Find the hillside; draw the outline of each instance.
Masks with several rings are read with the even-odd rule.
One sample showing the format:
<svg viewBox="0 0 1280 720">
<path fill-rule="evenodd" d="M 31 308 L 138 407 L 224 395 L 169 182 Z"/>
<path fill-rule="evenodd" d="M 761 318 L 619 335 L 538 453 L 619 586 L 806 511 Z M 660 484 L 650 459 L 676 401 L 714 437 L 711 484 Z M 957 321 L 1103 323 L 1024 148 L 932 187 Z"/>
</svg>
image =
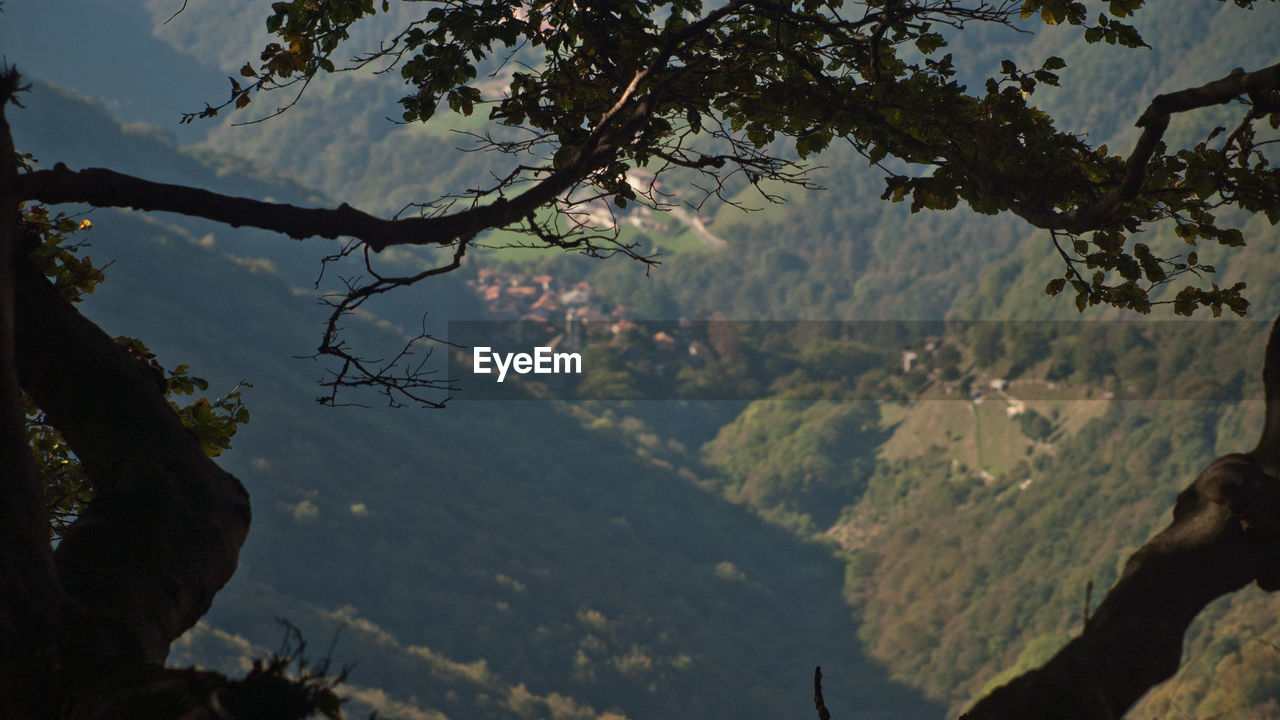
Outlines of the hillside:
<svg viewBox="0 0 1280 720">
<path fill-rule="evenodd" d="M 824 547 L 806 544 L 701 491 L 676 474 L 638 461 L 606 434 L 586 430 L 551 404 L 471 403 L 428 415 L 371 408 L 318 408 L 312 401 L 320 365 L 295 358 L 313 347 L 323 315 L 302 280 L 316 270 L 296 243 L 260 233 L 207 232 L 203 224 L 95 210 L 90 256 L 110 264 L 107 282 L 85 304 L 86 312 L 111 332 L 143 336 L 166 366 L 188 361 L 218 392 L 246 379 L 253 421 L 238 434 L 224 465 L 243 479 L 255 499 L 256 519 L 240 570 L 201 626 L 175 651 L 174 662 L 237 668 L 255 649 L 274 648 L 282 632 L 274 618 L 289 618 L 319 648 L 342 626 L 334 661 L 355 663 L 354 688 L 387 716 L 512 717 L 655 717 L 715 711 L 750 718 L 773 718 L 803 707 L 813 665 L 821 663 L 834 683 L 831 701 L 875 717 L 937 717 L 940 711 L 893 682 L 857 654 L 856 626 L 839 598 L 841 565 Z M 16 120 L 19 143 L 39 156 L 176 175 L 191 183 L 237 187 L 283 198 L 312 197 L 296 184 L 250 177 L 175 149 L 165 138 L 114 127 L 98 108 L 47 88 L 37 88 Z M 456 279 L 434 285 L 431 310 L 466 318 L 469 293 Z M 354 342 L 386 343 L 389 335 L 371 322 L 351 328 Z"/>
<path fill-rule="evenodd" d="M 601 321 L 613 313 L 633 326 L 591 346 L 578 396 L 610 402 L 458 402 L 439 414 L 314 406 L 321 367 L 309 360 L 324 316 L 313 285 L 326 245 L 182 220 L 95 211 L 91 255 L 114 263 L 86 311 L 111 331 L 144 336 L 165 364 L 189 363 L 218 390 L 248 379 L 252 419 L 223 461 L 253 492 L 256 519 L 240 572 L 172 660 L 233 669 L 278 643 L 281 616 L 301 626 L 317 655 L 337 633 L 335 660 L 356 662 L 352 693 L 390 718 L 808 717 L 812 665 L 824 665 L 828 703 L 839 718 L 949 718 L 993 685 L 1044 660 L 1078 630 L 1135 547 L 1166 523 L 1173 498 L 1214 455 L 1250 448 L 1258 428 L 1258 366 L 1265 319 L 1280 310 L 1277 231 L 1260 217 L 1238 219 L 1251 247 L 1228 253 L 1199 249 L 1223 279 L 1248 281 L 1253 323 L 1157 322 L 1096 312 L 1081 320 L 1071 303 L 1043 295 L 1044 282 L 1062 272 L 1047 236 L 1011 219 L 958 211 L 916 214 L 880 200 L 883 180 L 849 149 L 832 148 L 813 177 L 826 188 L 773 206 L 743 192 L 754 213 L 707 205 L 699 214 L 727 249 L 706 248 L 683 222 L 628 226 L 628 234 L 667 253 L 655 273 L 628 262 L 483 252 L 459 272 L 383 304 L 350 328 L 353 341 L 383 351 L 420 322 L 490 319 L 492 278 L 551 276 L 558 294 L 585 282 Z M 500 166 L 491 155 L 457 153 L 454 133 L 387 123 L 399 86 L 349 75 L 317 86 L 282 119 L 250 127 L 215 126 L 177 137 L 166 130 L 179 110 L 156 85 L 78 73 L 67 57 L 50 77 L 71 91 L 40 86 L 15 120 L 23 150 L 76 166 L 98 165 L 232 192 L 312 204 L 344 199 L 381 213 L 474 183 Z M 961 34 L 957 47 L 989 64 L 1064 54 L 1063 89 L 1037 95 L 1063 125 L 1127 148 L 1134 119 L 1154 94 L 1220 76 L 1231 65 L 1275 62 L 1276 7 L 1244 13 L 1224 2 L 1187 2 L 1152 8 L 1139 23 L 1157 51 L 1088 50 L 1069 32 Z M 1280 708 L 1280 645 L 1272 599 L 1253 588 L 1212 605 L 1188 634 L 1183 672 L 1150 695 L 1128 717 L 1269 718 Z M 220 80 L 253 51 L 258 9 L 251 0 L 193 7 L 167 27 L 170 4 L 156 0 L 121 7 L 83 0 L 82 24 L 109 22 L 153 63 Z M 34 78 L 49 59 L 30 41 L 0 27 L 0 38 Z M 1185 248 L 1169 231 L 1142 240 L 1173 254 Z M 30 5 L 5 16 L 13 28 L 42 14 Z M 419 268 L 430 256 L 407 252 L 392 263 Z M 1173 126 L 1170 139 L 1193 137 L 1204 128 Z M 625 401 L 656 390 L 665 402 Z"/>
</svg>

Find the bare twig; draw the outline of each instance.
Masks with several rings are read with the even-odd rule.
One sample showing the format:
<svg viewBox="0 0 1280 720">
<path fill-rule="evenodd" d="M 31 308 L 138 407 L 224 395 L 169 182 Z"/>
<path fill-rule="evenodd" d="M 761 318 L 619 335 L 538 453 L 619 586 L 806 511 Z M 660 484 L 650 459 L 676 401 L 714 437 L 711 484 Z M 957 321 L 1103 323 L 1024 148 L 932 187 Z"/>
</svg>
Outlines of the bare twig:
<svg viewBox="0 0 1280 720">
<path fill-rule="evenodd" d="M 820 666 L 816 666 L 814 673 L 814 702 L 816 707 L 819 720 L 831 720 L 831 715 L 825 704 L 821 685 L 822 675 Z"/>
</svg>

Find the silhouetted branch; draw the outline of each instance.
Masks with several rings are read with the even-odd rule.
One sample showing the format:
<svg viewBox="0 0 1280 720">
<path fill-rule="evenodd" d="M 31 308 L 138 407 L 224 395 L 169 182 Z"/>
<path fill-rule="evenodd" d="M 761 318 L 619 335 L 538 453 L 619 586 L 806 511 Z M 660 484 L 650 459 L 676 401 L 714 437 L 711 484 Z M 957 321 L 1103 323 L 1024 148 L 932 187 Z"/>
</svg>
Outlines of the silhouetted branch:
<svg viewBox="0 0 1280 720">
<path fill-rule="evenodd" d="M 831 715 L 825 704 L 821 685 L 822 675 L 820 666 L 816 666 L 814 673 L 814 701 L 817 711 L 819 720 L 831 720 Z"/>
<path fill-rule="evenodd" d="M 1092 615 L 1081 633 L 1045 664 L 992 691 L 961 717 L 965 720 L 1117 720 L 1151 688 L 1175 674 L 1181 662 L 1183 637 L 1189 625 L 1206 605 L 1255 581 L 1263 591 L 1280 590 L 1280 437 L 1273 411 L 1280 409 L 1280 323 L 1276 321 L 1268 345 L 1263 378 L 1269 416 L 1258 448 L 1246 454 L 1233 453 L 1214 460 L 1176 500 L 1171 524 L 1149 540 L 1129 558 L 1121 576 Z"/>
<path fill-rule="evenodd" d="M 1094 204 L 1069 212 L 1059 213 L 1029 202 L 1010 206 L 1013 212 L 1039 228 L 1064 230 L 1076 234 L 1110 226 L 1115 223 L 1117 213 L 1123 205 L 1137 197 L 1146 178 L 1148 164 L 1158 148 L 1172 115 L 1228 102 L 1242 96 L 1261 97 L 1280 89 L 1280 63 L 1252 72 L 1237 68 L 1225 77 L 1197 87 L 1156 96 L 1135 124 L 1143 131 L 1126 162 L 1124 177 Z"/>
</svg>

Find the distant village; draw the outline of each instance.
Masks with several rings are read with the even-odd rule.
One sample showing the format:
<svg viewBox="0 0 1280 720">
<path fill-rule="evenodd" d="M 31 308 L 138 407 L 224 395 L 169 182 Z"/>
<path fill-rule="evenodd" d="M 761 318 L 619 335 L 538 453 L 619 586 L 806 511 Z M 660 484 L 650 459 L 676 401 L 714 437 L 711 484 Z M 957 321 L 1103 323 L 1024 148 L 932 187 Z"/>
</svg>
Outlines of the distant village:
<svg viewBox="0 0 1280 720">
<path fill-rule="evenodd" d="M 708 349 L 702 339 L 681 337 L 680 328 L 691 323 L 684 322 L 664 323 L 664 329 L 650 333 L 652 325 L 645 327 L 633 321 L 628 306 L 614 302 L 606 302 L 595 296 L 590 281 L 569 282 L 548 274 L 529 274 L 498 268 L 479 268 L 474 278 L 467 281 L 467 285 L 482 299 L 490 317 L 495 320 L 548 325 L 549 334 L 556 335 L 553 345 L 565 341 L 575 346 L 580 338 L 578 331 L 588 326 L 595 330 L 606 327 L 611 337 L 633 337 L 642 329 L 656 345 L 682 349 L 695 356 Z M 942 380 L 940 367 L 926 362 L 942 344 L 942 337 L 928 337 L 921 351 L 901 350 L 900 371 L 904 376 L 922 365 L 927 367 L 928 378 L 939 384 L 945 396 L 960 391 L 976 404 L 982 403 L 988 394 L 997 396 L 1007 403 L 1010 419 L 1023 412 L 1024 403 L 1009 394 L 1010 382 L 1002 378 L 965 378 L 964 382 Z M 1022 382 L 1040 385 L 1043 381 L 1027 380 Z"/>
<path fill-rule="evenodd" d="M 554 347 L 563 342 L 569 347 L 576 348 L 588 337 L 607 337 L 634 340 L 642 336 L 648 338 L 655 346 L 683 352 L 695 357 L 708 351 L 707 341 L 698 337 L 683 337 L 682 330 L 696 324 L 686 320 L 664 323 L 662 329 L 655 329 L 651 323 L 642 324 L 632 321 L 630 308 L 620 303 L 606 302 L 593 295 L 591 284 L 587 281 L 568 282 L 547 274 L 528 274 L 496 268 L 479 268 L 474 279 L 467 281 L 468 286 L 482 299 L 491 318 L 500 321 L 519 321 L 528 332 L 529 326 L 546 325 L 548 334 L 547 344 Z"/>
<path fill-rule="evenodd" d="M 606 304 L 593 297 L 591 284 L 586 281 L 568 283 L 547 274 L 533 275 L 493 268 L 479 268 L 475 278 L 466 282 L 483 301 L 490 316 L 498 320 L 520 320 L 530 322 L 570 321 L 581 320 L 600 322 L 626 320 L 628 308 L 619 304 Z"/>
<path fill-rule="evenodd" d="M 627 305 L 605 301 L 594 295 L 591 283 L 585 280 L 573 282 L 547 274 L 531 274 L 495 267 L 479 268 L 467 284 L 483 302 L 490 318 L 500 321 L 517 321 L 528 330 L 539 325 L 546 325 L 546 342 L 553 347 L 565 343 L 566 347 L 578 348 L 589 337 L 626 338 L 633 341 L 645 335 L 655 346 L 682 351 L 696 357 L 709 350 L 706 332 L 681 332 L 696 323 L 685 321 L 662 323 L 662 329 L 655 329 L 653 324 L 633 322 Z M 899 354 L 900 372 L 904 375 L 923 369 L 945 396 L 967 397 L 975 406 L 993 397 L 1005 403 L 1008 416 L 1012 419 L 1025 412 L 1025 403 L 1012 393 L 1014 384 L 1026 390 L 1034 386 L 1033 397 L 1057 390 L 1057 384 L 1039 379 L 1010 380 L 982 375 L 945 379 L 934 355 L 943 343 L 943 337 L 923 338 L 923 346 L 915 350 L 905 349 Z M 1112 397 L 1114 393 L 1106 392 L 1101 397 Z"/>
</svg>

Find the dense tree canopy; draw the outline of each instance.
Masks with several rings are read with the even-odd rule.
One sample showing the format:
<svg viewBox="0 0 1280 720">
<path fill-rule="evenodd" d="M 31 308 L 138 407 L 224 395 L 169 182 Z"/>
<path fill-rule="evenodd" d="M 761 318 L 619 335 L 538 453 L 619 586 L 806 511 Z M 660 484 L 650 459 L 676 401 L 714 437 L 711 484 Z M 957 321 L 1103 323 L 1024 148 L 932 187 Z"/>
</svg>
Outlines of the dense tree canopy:
<svg viewBox="0 0 1280 720">
<path fill-rule="evenodd" d="M 1162 257 L 1132 236 L 1156 221 L 1172 221 L 1185 241 L 1239 245 L 1244 238 L 1217 216 L 1232 208 L 1280 220 L 1280 176 L 1267 158 L 1268 132 L 1280 125 L 1280 68 L 1210 68 L 1201 85 L 1155 97 L 1137 122 L 1142 135 L 1126 156 L 1060 128 L 1033 104 L 1037 87 L 1057 84 L 1067 61 L 1054 56 L 1026 69 L 1008 60 L 986 71 L 948 53 L 948 36 L 976 23 L 1010 27 L 1037 22 L 1076 26 L 1087 40 L 1141 48 L 1145 43 L 1126 18 L 1144 9 L 1142 0 L 1112 0 L 1098 13 L 1073 0 L 875 0 L 855 3 L 735 0 L 708 6 L 694 0 L 413 2 L 418 16 L 347 62 L 351 27 L 392 9 L 385 0 L 275 2 L 266 23 L 275 40 L 241 69 L 225 102 L 187 116 L 193 122 L 230 110 L 252 112 L 277 93 L 300 92 L 318 76 L 352 66 L 398 73 L 409 89 L 402 100 L 402 122 L 427 122 L 444 107 L 464 115 L 485 110 L 496 128 L 476 140 L 518 159 L 511 173 L 383 220 L 350 207 L 306 209 L 153 182 L 105 169 L 24 168 L 0 114 L 0 153 L 15 159 L 0 174 L 0 435 L 8 461 L 0 491 L 0 555 L 0 708 L 12 716 L 111 717 L 145 706 L 171 642 L 197 620 L 232 573 L 249 524 L 248 497 L 236 479 L 217 468 L 165 396 L 189 388 L 184 379 L 158 378 L 140 349 L 117 343 L 77 312 L 49 252 L 22 203 L 79 203 L 179 213 L 301 237 L 354 238 L 333 256 L 362 255 L 370 278 L 336 299 L 318 352 L 338 359 L 332 386 L 373 385 L 393 399 L 433 403 L 434 378 L 360 358 L 340 337 L 341 319 L 373 297 L 457 268 L 479 234 L 494 229 L 519 229 L 536 245 L 648 260 L 583 211 L 593 199 L 665 207 L 677 202 L 652 180 L 637 183 L 630 170 L 692 177 L 706 198 L 728 199 L 744 183 L 769 196 L 773 182 L 807 185 L 803 161 L 842 140 L 886 172 L 885 199 L 910 200 L 912 208 L 946 210 L 964 202 L 980 213 L 1010 212 L 1049 232 L 1065 270 L 1046 292 L 1074 291 L 1077 308 L 1103 303 L 1145 312 L 1160 301 L 1187 315 L 1199 307 L 1245 313 L 1242 284 L 1160 290 L 1181 276 L 1210 274 L 1194 252 Z M 1273 428 L 1252 455 L 1222 460 L 1183 495 L 1172 527 L 1139 554 L 1080 640 L 1047 666 L 979 704 L 973 717 L 1117 717 L 1147 689 L 1176 669 L 1180 633 L 1208 599 L 1254 580 L 1274 590 L 1269 534 L 1249 531 L 1274 504 Z M 51 549 L 45 485 L 30 452 L 23 391 L 75 452 L 94 497 Z M 1226 102 L 1238 108 L 1236 124 L 1215 128 L 1191 148 L 1168 148 L 1163 139 L 1171 117 Z M 443 264 L 405 278 L 378 274 L 376 254 L 398 244 L 448 248 Z M 0 89 L 0 113 L 20 101 L 21 77 L 7 68 Z M 1169 578 L 1190 569 L 1217 573 L 1190 595 Z M 217 680 L 186 675 L 184 690 L 212 692 Z M 961 71 L 992 76 L 973 88 L 959 82 Z M 121 687 L 141 688 L 126 700 L 108 699 Z"/>
<path fill-rule="evenodd" d="M 374 49 L 344 45 L 354 26 L 392 8 L 369 0 L 274 2 L 266 27 L 279 39 L 242 67 L 225 102 L 186 116 L 191 122 L 232 108 L 252 113 L 266 91 L 284 91 L 283 112 L 317 75 L 356 67 L 400 74 L 409 92 L 401 100 L 403 122 L 428 122 L 443 108 L 466 115 L 485 111 L 496 127 L 476 140 L 517 157 L 514 170 L 490 184 L 406 208 L 402 220 L 382 221 L 350 208 L 302 211 L 244 201 L 219 201 L 199 191 L 158 186 L 104 171 L 42 171 L 23 177 L 24 196 L 47 201 L 81 201 L 194 214 L 231 223 L 264 227 L 295 236 L 356 237 L 344 253 L 379 251 L 398 244 L 452 247 L 454 261 L 416 277 L 374 277 L 338 302 L 320 350 L 344 361 L 338 384 L 349 376 L 406 389 L 414 383 L 362 365 L 339 339 L 336 319 L 376 295 L 455 267 L 477 234 L 497 227 L 523 231 L 531 243 L 599 255 L 637 252 L 589 219 L 585 206 L 596 198 L 661 207 L 680 202 L 658 189 L 657 178 L 667 171 L 683 170 L 708 197 L 750 182 L 768 196 L 771 181 L 806 184 L 802 161 L 838 141 L 847 142 L 886 172 L 885 199 L 911 200 L 912 209 L 952 209 L 962 200 L 979 213 L 1011 212 L 1048 231 L 1065 271 L 1046 286 L 1050 295 L 1072 288 L 1078 308 L 1102 302 L 1147 313 L 1154 302 L 1169 302 L 1180 315 L 1201 307 L 1245 313 L 1244 286 L 1202 282 L 1214 268 L 1200 264 L 1197 252 L 1162 254 L 1131 238 L 1155 221 L 1171 220 L 1187 243 L 1243 244 L 1241 232 L 1216 218 L 1223 208 L 1238 208 L 1280 220 L 1276 174 L 1259 133 L 1279 125 L 1280 67 L 1206 70 L 1209 83 L 1156 97 L 1139 119 L 1142 136 L 1127 156 L 1061 128 L 1033 104 L 1037 86 L 1057 84 L 1067 61 L 1051 56 L 1032 69 L 1005 60 L 996 68 L 974 68 L 948 52 L 947 35 L 974 24 L 1019 26 L 1037 22 L 1079 26 L 1086 40 L 1142 48 L 1144 41 L 1126 19 L 1143 8 L 1141 0 L 1115 0 L 1095 16 L 1079 1 L 784 3 L 615 2 L 583 5 L 548 2 L 433 3 Z M 1193 148 L 1168 148 L 1161 140 L 1171 117 L 1222 103 L 1239 104 L 1237 125 L 1214 128 Z M 1184 275 L 1201 279 L 1171 293 L 1159 291 Z M 960 84 L 960 69 L 969 77 L 993 74 L 977 88 Z M 627 180 L 636 167 L 653 173 L 643 184 Z"/>
<path fill-rule="evenodd" d="M 411 92 L 401 99 L 404 122 L 429 121 L 443 104 L 465 116 L 485 107 L 491 120 L 521 132 L 485 141 L 529 160 L 489 187 L 466 192 L 471 202 L 485 204 L 486 227 L 523 227 L 540 242 L 598 253 L 610 247 L 572 209 L 583 202 L 581 187 L 623 205 L 640 200 L 661 206 L 663 195 L 627 183 L 627 170 L 685 168 L 706 175 L 708 193 L 718 193 L 732 177 L 804 183 L 800 161 L 843 139 L 887 173 L 886 199 L 911 200 L 912 209 L 950 209 L 962 200 L 979 213 L 1010 212 L 1049 232 L 1066 265 L 1064 276 L 1048 285 L 1050 295 L 1072 287 L 1078 306 L 1107 303 L 1148 313 L 1154 291 L 1180 275 L 1212 272 L 1194 254 L 1163 258 L 1130 237 L 1152 222 L 1171 219 L 1189 245 L 1203 240 L 1234 246 L 1244 242 L 1238 230 L 1217 223 L 1218 208 L 1236 207 L 1280 221 L 1276 174 L 1256 133 L 1280 125 L 1280 67 L 1234 69 L 1218 80 L 1155 98 L 1136 123 L 1143 133 L 1127 157 L 1060 128 L 1033 104 L 1037 85 L 1056 85 L 1067 61 L 1055 56 L 1030 69 L 1005 59 L 979 89 L 959 82 L 958 67 L 981 73 L 947 51 L 947 34 L 979 22 L 1016 26 L 1032 21 L 1079 26 L 1086 40 L 1140 48 L 1146 44 L 1126 19 L 1143 7 L 1143 0 L 1114 0 L 1095 16 L 1082 2 L 1067 0 L 819 3 L 729 2 L 708 8 L 699 2 L 530 3 L 509 1 L 438 4 L 375 50 L 354 57 L 354 67 L 376 64 L 381 72 L 398 70 Z M 281 38 L 240 71 L 250 84 L 235 83 L 224 106 L 246 107 L 259 91 L 307 83 L 319 73 L 336 71 L 335 56 L 353 24 L 376 13 L 372 0 L 319 4 L 275 2 L 267 27 Z M 1167 148 L 1161 140 L 1172 116 L 1231 101 L 1240 104 L 1237 126 L 1215 128 L 1193 148 Z M 1175 296 L 1175 313 L 1190 314 L 1199 306 L 1245 312 L 1239 285 L 1226 289 L 1186 286 Z M 505 57 L 490 73 L 504 84 L 499 97 L 484 97 L 476 80 L 480 60 Z M 532 213 L 552 201 L 559 206 L 558 224 Z M 374 236 L 365 240 L 374 251 L 398 241 Z M 455 229 L 441 220 L 442 234 L 464 236 L 471 227 Z M 510 59 L 521 52 L 533 56 L 533 66 Z M 778 138 L 786 138 L 794 154 L 778 151 Z"/>
</svg>

